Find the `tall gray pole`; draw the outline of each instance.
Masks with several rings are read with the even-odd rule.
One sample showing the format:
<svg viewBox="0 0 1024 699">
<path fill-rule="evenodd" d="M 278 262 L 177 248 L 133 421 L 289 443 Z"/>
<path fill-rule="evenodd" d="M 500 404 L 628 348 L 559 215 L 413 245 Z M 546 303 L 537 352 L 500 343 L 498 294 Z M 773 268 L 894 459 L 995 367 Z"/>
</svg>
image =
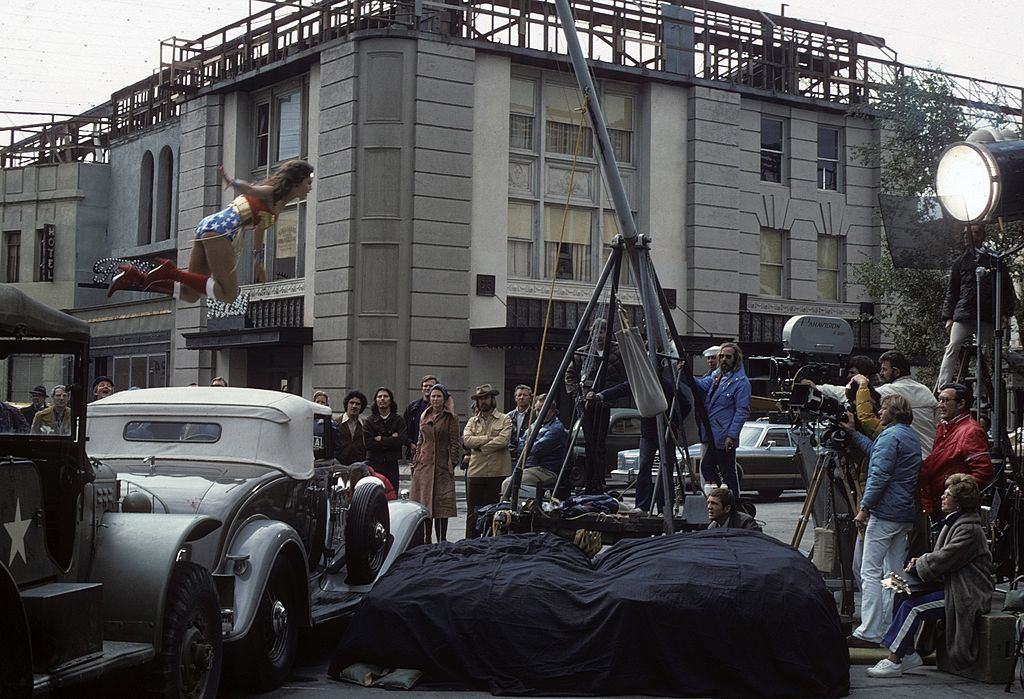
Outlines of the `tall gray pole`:
<svg viewBox="0 0 1024 699">
<path fill-rule="evenodd" d="M 626 251 L 637 276 L 646 327 L 648 356 L 654 370 L 660 375 L 658 349 L 674 349 L 665 319 L 661 314 L 660 303 L 647 267 L 646 241 L 638 239 L 637 228 L 622 181 L 595 86 L 579 41 L 569 0 L 555 0 L 556 8 L 579 86 L 585 97 L 585 105 L 598 142 L 599 157 L 619 223 L 620 231 L 626 244 Z M 658 423 L 662 468 L 672 461 L 666 457 L 666 441 L 664 433 L 664 416 L 658 416 Z M 666 500 L 664 508 L 666 533 L 673 533 L 673 502 Z"/>
</svg>

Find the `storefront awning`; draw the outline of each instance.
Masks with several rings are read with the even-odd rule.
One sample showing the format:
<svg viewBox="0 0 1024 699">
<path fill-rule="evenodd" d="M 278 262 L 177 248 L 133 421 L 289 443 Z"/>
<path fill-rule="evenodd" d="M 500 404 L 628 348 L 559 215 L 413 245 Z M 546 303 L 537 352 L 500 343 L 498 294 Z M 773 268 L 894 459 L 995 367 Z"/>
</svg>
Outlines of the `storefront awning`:
<svg viewBox="0 0 1024 699">
<path fill-rule="evenodd" d="M 311 345 L 313 340 L 313 327 L 263 327 L 216 331 L 204 331 L 182 334 L 186 341 L 186 348 L 192 350 L 208 350 L 273 346 L 302 346 Z"/>
</svg>

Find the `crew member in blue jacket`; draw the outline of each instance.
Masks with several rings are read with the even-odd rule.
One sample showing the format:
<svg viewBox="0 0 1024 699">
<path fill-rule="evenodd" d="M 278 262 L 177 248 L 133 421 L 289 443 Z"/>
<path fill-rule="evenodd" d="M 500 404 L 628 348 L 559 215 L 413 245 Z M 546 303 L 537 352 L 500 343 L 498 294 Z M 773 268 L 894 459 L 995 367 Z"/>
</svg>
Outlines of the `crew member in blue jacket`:
<svg viewBox="0 0 1024 699">
<path fill-rule="evenodd" d="M 751 386 L 742 366 L 743 354 L 737 343 L 727 342 L 720 345 L 718 359 L 718 368 L 709 374 L 696 380 L 704 395 L 703 401 L 711 431 L 709 436 L 702 420 L 698 420 L 701 440 L 705 446 L 701 461 L 701 474 L 706 484 L 714 487 L 725 485 L 738 497 L 741 490 L 736 468 L 736 450 L 742 428 L 750 413 Z"/>
<path fill-rule="evenodd" d="M 850 414 L 843 426 L 852 436 L 861 450 L 870 454 L 866 484 L 855 523 L 864 530 L 864 538 L 861 571 L 861 623 L 848 641 L 851 646 L 877 648 L 884 635 L 893 616 L 893 591 L 882 588 L 881 580 L 888 571 L 902 571 L 908 551 L 907 535 L 913 527 L 917 514 L 916 500 L 918 477 L 922 464 L 919 438 L 911 426 L 914 416 L 908 399 L 900 394 L 890 394 L 882 398 L 878 416 L 883 429 L 874 442 L 856 430 Z"/>
<path fill-rule="evenodd" d="M 557 405 L 553 402 L 547 413 L 542 419 L 538 434 L 528 452 L 520 485 L 520 497 L 535 497 L 537 485 L 549 488 L 554 486 L 563 463 L 566 451 L 567 435 L 566 429 L 558 417 Z M 522 435 L 515 457 L 517 462 L 533 426 Z M 539 415 L 547 394 L 541 394 L 536 397 L 534 404 L 534 412 Z M 501 491 L 505 494 L 511 480 L 509 476 L 502 484 Z"/>
</svg>

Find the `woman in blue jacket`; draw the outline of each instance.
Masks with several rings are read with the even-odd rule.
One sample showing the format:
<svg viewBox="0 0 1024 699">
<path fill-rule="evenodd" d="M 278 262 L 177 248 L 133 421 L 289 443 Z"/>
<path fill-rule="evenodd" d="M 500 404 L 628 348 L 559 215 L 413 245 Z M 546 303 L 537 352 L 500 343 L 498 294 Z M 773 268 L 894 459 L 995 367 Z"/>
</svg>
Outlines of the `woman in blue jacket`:
<svg viewBox="0 0 1024 699">
<path fill-rule="evenodd" d="M 903 395 L 893 394 L 882 399 L 878 417 L 883 429 L 874 442 L 856 430 L 852 418 L 843 425 L 863 451 L 870 454 L 867 479 L 858 514 L 855 519 L 857 526 L 865 529 L 861 573 L 861 623 L 849 640 L 853 647 L 878 647 L 892 618 L 893 593 L 880 585 L 885 572 L 902 569 L 908 552 L 907 535 L 912 528 L 917 515 L 916 496 L 918 475 L 921 467 L 920 442 L 916 433 L 911 427 L 913 412 L 909 402 Z"/>
</svg>

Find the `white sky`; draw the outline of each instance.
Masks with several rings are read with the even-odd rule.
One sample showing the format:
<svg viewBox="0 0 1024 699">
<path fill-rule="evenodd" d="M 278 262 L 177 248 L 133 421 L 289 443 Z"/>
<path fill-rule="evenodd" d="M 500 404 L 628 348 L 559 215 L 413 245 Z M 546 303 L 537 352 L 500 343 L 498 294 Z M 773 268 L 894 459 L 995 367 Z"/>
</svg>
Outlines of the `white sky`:
<svg viewBox="0 0 1024 699">
<path fill-rule="evenodd" d="M 111 92 L 150 75 L 159 65 L 159 41 L 172 36 L 194 38 L 267 6 L 257 0 L 0 0 L 0 110 L 77 113 L 109 99 Z M 1017 0 L 973 0 L 969 3 L 944 0 L 789 0 L 785 15 L 884 37 L 903 63 L 932 67 L 1013 85 L 1024 85 L 1024 62 L 1021 36 L 1024 31 L 1024 3 Z M 779 13 L 779 1 L 735 0 L 731 4 Z M 27 117 L 0 115 L 0 126 L 27 122 Z"/>
</svg>

